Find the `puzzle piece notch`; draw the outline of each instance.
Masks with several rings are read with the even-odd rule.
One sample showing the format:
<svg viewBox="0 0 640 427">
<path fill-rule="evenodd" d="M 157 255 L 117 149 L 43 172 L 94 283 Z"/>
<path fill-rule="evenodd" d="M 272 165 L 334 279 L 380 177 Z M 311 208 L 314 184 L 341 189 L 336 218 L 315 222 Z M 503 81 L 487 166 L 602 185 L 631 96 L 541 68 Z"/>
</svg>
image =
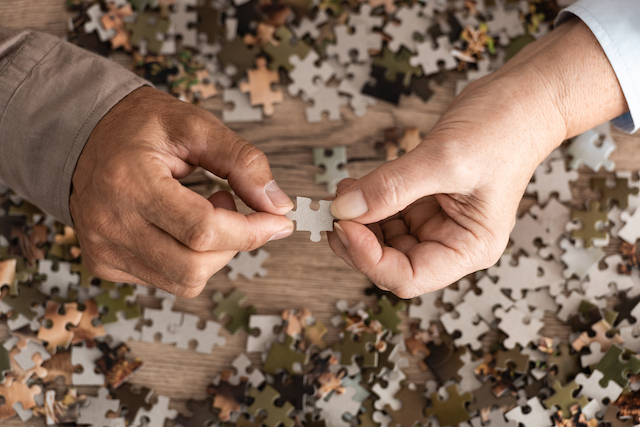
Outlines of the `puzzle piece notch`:
<svg viewBox="0 0 640 427">
<path fill-rule="evenodd" d="M 104 13 L 101 8 L 99 3 L 94 4 L 86 10 L 86 13 L 89 18 L 89 20 L 84 24 L 83 29 L 87 33 L 97 32 L 100 41 L 105 42 L 111 39 L 116 35 L 116 31 L 112 29 L 107 29 L 103 27 L 102 22 L 102 17 Z"/>
<path fill-rule="evenodd" d="M 320 231 L 333 231 L 333 224 L 334 218 L 330 211 L 331 201 L 319 200 L 319 210 L 311 210 L 311 199 L 306 197 L 296 196 L 296 209 L 286 214 L 287 218 L 296 222 L 296 231 L 311 231 L 310 241 L 319 242 L 321 239 Z"/>
</svg>

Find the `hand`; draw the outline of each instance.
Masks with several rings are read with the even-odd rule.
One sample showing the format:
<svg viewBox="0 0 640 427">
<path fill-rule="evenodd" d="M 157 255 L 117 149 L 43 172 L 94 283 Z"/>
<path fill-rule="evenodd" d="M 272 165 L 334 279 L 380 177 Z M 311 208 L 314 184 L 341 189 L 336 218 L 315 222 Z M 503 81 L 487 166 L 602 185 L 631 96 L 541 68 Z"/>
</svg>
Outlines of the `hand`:
<svg viewBox="0 0 640 427">
<path fill-rule="evenodd" d="M 520 200 L 535 168 L 563 140 L 623 113 L 627 107 L 614 73 L 596 40 L 584 24 L 574 20 L 562 25 L 548 36 L 532 44 L 495 73 L 470 84 L 453 103 L 419 146 L 395 161 L 385 164 L 359 180 L 348 179 L 339 184 L 337 197 L 332 205 L 332 214 L 341 220 L 328 238 L 332 249 L 349 264 L 362 272 L 381 288 L 391 291 L 405 299 L 441 288 L 476 270 L 490 267 L 498 260 L 507 244 Z"/>
<path fill-rule="evenodd" d="M 284 216 L 294 204 L 277 185 L 272 176 L 266 155 L 227 128 L 206 110 L 187 104 L 153 88 L 143 87 L 131 93 L 110 110 L 95 127 L 80 157 L 72 180 L 73 188 L 70 200 L 70 207 L 84 262 L 93 273 L 107 280 L 150 285 L 180 296 L 193 297 L 200 293 L 211 276 L 220 269 L 239 251 L 248 251 L 258 248 L 268 241 L 283 238 L 293 233 L 293 223 Z M 194 171 L 198 165 L 228 180 L 230 185 L 243 202 L 258 212 L 246 216 L 237 212 L 232 195 L 223 191 L 213 194 L 207 199 L 181 185 L 178 180 Z"/>
</svg>

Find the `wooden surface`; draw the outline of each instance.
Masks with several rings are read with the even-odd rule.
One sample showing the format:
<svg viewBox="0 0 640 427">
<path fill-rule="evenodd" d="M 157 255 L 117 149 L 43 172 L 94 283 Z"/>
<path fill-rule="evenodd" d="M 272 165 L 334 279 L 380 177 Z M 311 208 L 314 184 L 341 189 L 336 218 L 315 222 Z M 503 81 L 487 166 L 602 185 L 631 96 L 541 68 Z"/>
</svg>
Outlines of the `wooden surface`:
<svg viewBox="0 0 640 427">
<path fill-rule="evenodd" d="M 321 146 L 347 145 L 349 162 L 347 167 L 352 177 L 360 177 L 383 163 L 383 157 L 373 149 L 375 142 L 379 141 L 385 128 L 417 126 L 423 133 L 430 129 L 453 98 L 455 79 L 462 76 L 453 73 L 448 81 L 436 90 L 436 96 L 426 105 L 417 98 L 404 98 L 399 109 L 383 102 L 368 110 L 364 118 L 357 118 L 345 107 L 342 121 L 308 125 L 304 117 L 304 102 L 287 97 L 284 104 L 276 105 L 276 115 L 261 122 L 230 126 L 238 133 L 264 151 L 270 160 L 275 178 L 287 194 L 307 196 L 317 200 L 328 196 L 323 186 L 313 184 L 313 175 L 320 170 L 312 164 L 312 147 Z M 363 290 L 370 282 L 353 270 L 331 252 L 324 236 L 322 243 L 311 243 L 307 233 L 300 232 L 285 240 L 268 243 L 265 248 L 271 254 L 265 265 L 269 275 L 249 282 L 241 278 L 233 283 L 227 280 L 225 268 L 213 277 L 201 296 L 190 300 L 178 299 L 175 309 L 211 318 L 211 295 L 216 290 L 227 291 L 236 286 L 247 294 L 247 303 L 255 305 L 259 313 L 275 314 L 289 308 L 308 307 L 317 319 L 329 326 L 329 320 L 336 312 L 334 304 L 339 299 L 347 299 L 351 303 L 362 300 L 372 303 L 373 299 L 364 295 Z M 171 397 L 175 408 L 183 409 L 186 398 L 203 399 L 207 385 L 219 370 L 230 367 L 230 362 L 246 345 L 246 333 L 231 336 L 224 330 L 228 345 L 207 355 L 159 344 L 130 342 L 133 352 L 147 364 L 131 382 L 153 388 L 158 393 Z M 45 31 L 60 37 L 64 37 L 67 19 L 63 0 L 1 0 L 0 5 L 0 25 Z M 612 156 L 619 170 L 640 169 L 640 154 L 638 138 L 615 131 L 614 136 L 619 148 Z M 408 377 L 415 381 L 427 379 L 429 374 L 418 370 L 416 359 L 412 358 L 412 365 L 407 371 Z M 547 316 L 544 335 L 563 334 L 552 316 Z M 588 180 L 584 176 L 574 195 L 578 204 L 587 193 Z M 225 106 L 219 99 L 214 99 L 205 106 L 218 115 Z M 142 299 L 144 306 L 159 307 L 159 300 L 150 297 Z M 12 426 L 23 425 L 15 419 L 5 424 Z M 330 328 L 329 340 L 335 339 L 337 332 Z M 530 205 L 532 201 L 524 201 L 523 206 Z"/>
</svg>

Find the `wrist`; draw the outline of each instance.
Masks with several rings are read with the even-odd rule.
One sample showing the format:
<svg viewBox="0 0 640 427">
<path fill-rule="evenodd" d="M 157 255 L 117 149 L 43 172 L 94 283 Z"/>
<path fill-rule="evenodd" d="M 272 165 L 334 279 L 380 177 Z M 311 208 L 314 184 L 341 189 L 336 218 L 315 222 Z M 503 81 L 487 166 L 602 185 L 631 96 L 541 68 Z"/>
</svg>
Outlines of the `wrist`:
<svg viewBox="0 0 640 427">
<path fill-rule="evenodd" d="M 599 43 L 588 27 L 579 18 L 573 18 L 566 21 L 548 35 L 526 47 L 507 64 L 505 74 L 513 74 L 519 77 L 521 84 L 530 86 L 533 92 L 534 104 L 538 106 L 537 113 L 549 120 L 554 120 L 558 115 L 564 123 L 564 132 L 561 136 L 562 140 L 575 136 L 604 122 L 611 120 L 629 110 L 621 88 L 611 65 Z"/>
</svg>

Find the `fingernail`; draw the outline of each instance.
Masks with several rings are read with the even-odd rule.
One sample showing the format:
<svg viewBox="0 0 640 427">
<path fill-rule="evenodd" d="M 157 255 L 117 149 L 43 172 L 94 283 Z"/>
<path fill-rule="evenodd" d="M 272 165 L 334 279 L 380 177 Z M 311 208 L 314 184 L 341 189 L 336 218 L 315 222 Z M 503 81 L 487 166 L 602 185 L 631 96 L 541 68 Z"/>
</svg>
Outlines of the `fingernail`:
<svg viewBox="0 0 640 427">
<path fill-rule="evenodd" d="M 291 223 L 291 225 L 279 231 L 272 236 L 269 240 L 270 241 L 282 239 L 291 235 L 293 231 L 293 223 Z"/>
<path fill-rule="evenodd" d="M 282 191 L 274 179 L 265 186 L 265 192 L 267 196 L 275 207 L 282 207 L 286 206 L 293 205 L 292 200 Z"/>
<path fill-rule="evenodd" d="M 354 219 L 368 212 L 368 207 L 365 199 L 362 190 L 358 188 L 342 194 L 337 197 L 333 202 L 331 206 L 331 212 L 333 216 L 339 219 L 346 220 Z"/>
<path fill-rule="evenodd" d="M 348 249 L 350 245 L 350 242 L 348 237 L 343 228 L 337 223 L 338 222 L 334 223 L 334 228 L 340 240 L 344 246 Z"/>
</svg>

